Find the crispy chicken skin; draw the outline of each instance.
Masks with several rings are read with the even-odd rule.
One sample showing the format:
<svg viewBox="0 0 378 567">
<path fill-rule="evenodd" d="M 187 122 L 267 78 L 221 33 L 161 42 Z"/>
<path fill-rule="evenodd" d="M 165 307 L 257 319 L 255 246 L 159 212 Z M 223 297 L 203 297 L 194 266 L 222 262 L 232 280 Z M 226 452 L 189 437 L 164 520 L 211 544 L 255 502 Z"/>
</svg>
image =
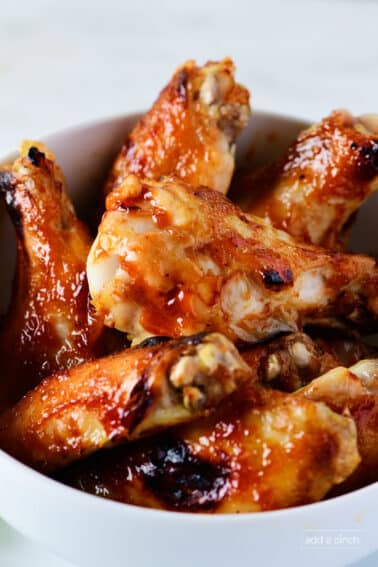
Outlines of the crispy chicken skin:
<svg viewBox="0 0 378 567">
<path fill-rule="evenodd" d="M 94 314 L 89 302 L 85 265 L 91 242 L 87 229 L 78 220 L 66 192 L 62 171 L 56 163 L 54 155 L 40 143 L 25 141 L 21 145 L 19 158 L 9 167 L 0 172 L 0 189 L 17 234 L 17 269 L 12 298 L 8 312 L 2 322 L 0 334 L 1 389 L 1 407 L 15 401 L 44 377 L 57 369 L 71 367 L 91 357 L 95 351 L 98 338 L 103 328 L 102 319 Z"/>
<path fill-rule="evenodd" d="M 60 478 L 70 484 L 86 491 L 131 504 L 180 511 L 229 513 L 263 511 L 305 504 L 319 500 L 325 496 L 331 487 L 347 478 L 359 463 L 355 425 L 351 418 L 337 415 L 324 404 L 263 388 L 247 387 L 235 398 L 225 402 L 214 415 L 160 436 L 120 448 L 76 465 L 64 472 Z"/>
<path fill-rule="evenodd" d="M 234 80 L 235 68 L 232 60 L 227 58 L 219 62 L 210 62 L 199 68 L 194 61 L 189 61 L 177 69 L 171 80 L 147 114 L 140 120 L 126 141 L 112 168 L 106 187 L 106 193 L 119 186 L 128 174 L 133 173 L 143 177 L 158 180 L 161 176 L 174 175 L 194 185 L 203 184 L 225 193 L 228 189 L 234 168 L 235 141 L 238 133 L 246 124 L 250 114 L 249 103 L 249 92 Z"/>
<path fill-rule="evenodd" d="M 139 341 L 149 335 L 162 334 L 175 337 L 209 330 L 222 332 L 232 340 L 256 342 L 281 332 L 296 331 L 305 323 L 323 320 L 348 319 L 361 326 L 377 327 L 377 270 L 375 261 L 369 257 L 336 253 L 301 243 L 257 217 L 247 215 L 220 193 L 203 187 L 194 188 L 172 178 L 167 178 L 159 182 L 144 181 L 130 175 L 107 199 L 107 208 L 88 258 L 87 273 L 92 299 L 97 311 L 105 317 L 105 323 L 127 333 L 131 339 Z"/>
<path fill-rule="evenodd" d="M 92 361 L 45 379 L 35 390 L 25 395 L 14 407 L 3 414 L 0 421 L 0 443 L 3 448 L 24 462 L 40 470 L 50 471 L 105 447 L 128 441 L 178 423 L 182 423 L 206 414 L 250 376 L 251 371 L 230 341 L 221 335 L 214 332 L 167 342 L 155 339 L 139 346 L 109 357 Z"/>
<path fill-rule="evenodd" d="M 293 236 L 304 241 L 334 249 L 341 249 L 344 228 L 353 214 L 371 193 L 378 189 L 378 115 L 367 115 L 357 119 L 346 111 L 336 111 L 319 123 L 301 133 L 282 158 L 272 164 L 254 172 L 242 171 L 236 174 L 231 194 L 244 211 L 261 216 L 278 228 L 286 231 Z"/>
<path fill-rule="evenodd" d="M 378 481 L 378 359 L 366 359 L 359 362 L 348 369 L 343 367 L 338 367 L 325 374 L 298 391 L 299 395 L 305 395 L 308 399 L 325 402 L 334 412 L 351 416 L 355 422 L 357 428 L 359 453 L 361 457 L 361 462 L 354 474 L 338 487 L 337 492 L 346 492 L 360 487 L 372 482 Z"/>
</svg>

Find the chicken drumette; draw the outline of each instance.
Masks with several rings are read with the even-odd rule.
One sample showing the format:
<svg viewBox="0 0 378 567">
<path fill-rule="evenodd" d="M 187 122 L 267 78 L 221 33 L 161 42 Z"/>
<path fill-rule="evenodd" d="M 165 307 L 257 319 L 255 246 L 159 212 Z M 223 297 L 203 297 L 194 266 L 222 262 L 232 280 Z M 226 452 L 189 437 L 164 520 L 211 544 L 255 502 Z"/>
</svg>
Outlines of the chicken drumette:
<svg viewBox="0 0 378 567">
<path fill-rule="evenodd" d="M 246 124 L 250 113 L 249 104 L 249 92 L 234 80 L 235 67 L 231 59 L 225 59 L 219 62 L 210 62 L 200 68 L 192 60 L 179 67 L 150 110 L 139 122 L 127 139 L 112 168 L 106 187 L 107 193 L 121 184 L 128 174 L 134 173 L 147 178 L 157 180 L 164 175 L 174 175 L 194 185 L 203 184 L 225 193 L 228 189 L 234 168 L 235 142 L 238 133 Z"/>
<path fill-rule="evenodd" d="M 377 297 L 378 274 L 375 261 L 369 257 L 336 253 L 298 242 L 260 218 L 246 215 L 219 192 L 202 187 L 192 187 L 174 179 L 165 179 L 160 182 L 144 181 L 130 175 L 107 199 L 107 209 L 88 258 L 87 271 L 91 295 L 97 311 L 105 317 L 105 323 L 128 333 L 131 339 L 138 340 L 157 334 L 180 336 L 208 330 L 221 332 L 233 340 L 255 342 L 281 332 L 296 330 L 305 323 L 343 319 L 358 325 L 376 328 L 378 308 Z"/>
<path fill-rule="evenodd" d="M 65 190 L 63 175 L 52 154 L 41 143 L 25 142 L 21 145 L 21 155 L 11 166 L 0 171 L 0 189 L 17 234 L 17 269 L 12 298 L 7 315 L 3 319 L 0 332 L 1 390 L 1 407 L 7 406 L 16 400 L 43 377 L 60 368 L 71 367 L 91 357 L 96 351 L 98 339 L 103 329 L 102 318 L 90 307 L 85 266 L 91 240 L 87 230 L 77 218 Z"/>
<path fill-rule="evenodd" d="M 352 215 L 372 192 L 378 189 L 378 115 L 367 115 L 357 119 L 345 111 L 336 111 L 319 123 L 301 133 L 282 158 L 259 170 L 250 172 L 243 170 L 236 174 L 233 184 L 232 197 L 244 211 L 258 215 L 297 238 L 307 242 L 335 249 L 341 248 L 344 230 Z"/>
</svg>

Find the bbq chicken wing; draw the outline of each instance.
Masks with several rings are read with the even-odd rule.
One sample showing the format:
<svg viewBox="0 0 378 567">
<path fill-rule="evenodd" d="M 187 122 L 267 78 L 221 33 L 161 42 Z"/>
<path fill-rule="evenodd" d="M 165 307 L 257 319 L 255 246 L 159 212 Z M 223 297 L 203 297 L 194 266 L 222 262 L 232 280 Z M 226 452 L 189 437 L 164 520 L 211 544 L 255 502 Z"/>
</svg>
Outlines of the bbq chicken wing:
<svg viewBox="0 0 378 567">
<path fill-rule="evenodd" d="M 363 342 L 357 334 L 348 330 L 313 328 L 308 330 L 312 335 L 301 332 L 280 336 L 270 341 L 255 345 L 244 345 L 241 349 L 241 355 L 250 367 L 254 368 L 260 382 L 282 391 L 289 392 L 294 392 L 330 370 L 342 366 L 351 366 L 364 358 L 373 357 L 378 355 L 377 349 Z"/>
<path fill-rule="evenodd" d="M 49 377 L 23 398 L 10 410 L 4 413 L 0 421 L 0 443 L 3 448 L 24 462 L 38 469 L 50 471 L 105 447 L 136 438 L 175 424 L 189 421 L 208 412 L 250 376 L 251 371 L 232 344 L 220 334 L 210 334 L 184 338 L 177 341 L 162 342 L 155 339 L 140 346 L 109 357 L 92 361 Z"/>
<path fill-rule="evenodd" d="M 299 332 L 282 336 L 261 344 L 244 346 L 241 350 L 241 355 L 250 367 L 254 369 L 256 375 L 261 383 L 282 391 L 293 392 L 328 371 L 340 365 L 340 359 L 329 350 L 325 350 L 308 335 L 304 333 Z"/>
<path fill-rule="evenodd" d="M 358 439 L 358 447 L 361 458 L 361 462 L 354 474 L 338 487 L 337 492 L 346 492 L 360 487 L 372 482 L 378 481 L 378 359 L 362 360 L 349 368 L 338 367 L 318 378 L 300 390 L 297 394 L 312 400 L 321 401 L 338 413 L 351 416 L 356 424 Z"/>
<path fill-rule="evenodd" d="M 359 463 L 355 425 L 351 418 L 336 414 L 324 404 L 266 389 L 253 387 L 244 389 L 241 396 L 225 402 L 213 416 L 175 430 L 170 433 L 100 454 L 65 471 L 60 478 L 67 483 L 86 491 L 131 504 L 180 511 L 229 513 L 263 511 L 305 504 L 319 500 L 327 494 L 331 487 L 347 478 Z"/>
<path fill-rule="evenodd" d="M 147 114 L 140 120 L 126 141 L 112 168 L 106 187 L 107 193 L 121 184 L 128 174 L 134 173 L 144 177 L 156 180 L 165 175 L 174 175 L 194 185 L 203 184 L 225 193 L 228 189 L 234 169 L 235 141 L 238 133 L 246 124 L 250 113 L 249 104 L 249 95 L 248 90 L 236 83 L 234 78 L 235 68 L 231 59 L 225 59 L 219 62 L 210 62 L 200 68 L 193 61 L 189 61 L 179 68 Z"/>
<path fill-rule="evenodd" d="M 274 163 L 254 172 L 242 171 L 236 174 L 231 194 L 244 211 L 261 216 L 278 228 L 286 231 L 293 236 L 307 242 L 335 249 L 341 249 L 344 229 L 352 215 L 372 192 L 378 189 L 378 115 L 369 115 L 359 118 L 355 118 L 345 111 L 336 111 L 318 124 L 302 132 L 283 157 Z"/>
<path fill-rule="evenodd" d="M 107 208 L 88 258 L 87 273 L 92 299 L 97 311 L 105 317 L 105 324 L 126 332 L 135 342 L 151 335 L 161 334 L 177 337 L 207 330 L 222 332 L 232 340 L 256 342 L 282 332 L 298 330 L 304 323 L 345 318 L 360 326 L 377 327 L 377 270 L 375 261 L 369 257 L 336 253 L 297 242 L 285 233 L 274 228 L 260 218 L 246 215 L 219 192 L 202 187 L 194 188 L 174 179 L 165 179 L 160 182 L 147 182 L 130 175 L 107 199 Z"/>
<path fill-rule="evenodd" d="M 1 389 L 1 407 L 13 402 L 45 376 L 60 368 L 70 367 L 83 361 L 91 356 L 103 327 L 102 319 L 94 315 L 89 303 L 85 265 L 91 242 L 88 232 L 77 218 L 65 190 L 63 175 L 52 154 L 41 143 L 25 142 L 21 146 L 21 154 L 12 166 L 0 172 L 0 191 L 3 195 L 17 235 L 17 271 L 9 310 L 2 322 L 0 334 Z"/>
</svg>

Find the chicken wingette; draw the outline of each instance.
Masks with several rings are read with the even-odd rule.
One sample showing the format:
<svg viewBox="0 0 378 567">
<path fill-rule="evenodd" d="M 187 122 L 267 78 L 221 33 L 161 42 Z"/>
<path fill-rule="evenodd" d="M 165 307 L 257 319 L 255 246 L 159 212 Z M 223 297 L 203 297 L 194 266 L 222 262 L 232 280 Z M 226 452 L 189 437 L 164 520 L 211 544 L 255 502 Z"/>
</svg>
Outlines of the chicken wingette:
<svg viewBox="0 0 378 567">
<path fill-rule="evenodd" d="M 119 186 L 129 173 L 134 173 L 147 178 L 157 180 L 164 175 L 174 175 L 194 185 L 203 184 L 225 193 L 228 189 L 234 169 L 235 141 L 239 132 L 246 124 L 250 114 L 248 90 L 234 81 L 235 68 L 232 60 L 227 58 L 219 62 L 210 62 L 200 68 L 192 60 L 179 67 L 152 107 L 131 132 L 113 166 L 106 185 L 106 193 Z"/>
<path fill-rule="evenodd" d="M 338 367 L 325 374 L 298 391 L 296 395 L 303 395 L 309 399 L 324 402 L 333 410 L 341 414 L 351 416 L 356 424 L 358 439 L 358 447 L 361 458 L 361 462 L 354 474 L 338 487 L 338 492 L 343 492 L 353 490 L 369 483 L 378 481 L 378 359 L 367 359 L 359 362 L 348 369 L 343 367 Z"/>
<path fill-rule="evenodd" d="M 268 338 L 278 333 L 298 330 L 307 322 L 348 320 L 361 327 L 377 328 L 378 307 L 378 273 L 375 260 L 366 256 L 335 253 L 321 248 L 299 243 L 287 234 L 274 228 L 264 220 L 244 213 L 219 192 L 202 187 L 192 187 L 176 179 L 166 178 L 159 182 L 142 180 L 132 175 L 107 197 L 107 207 L 88 258 L 87 273 L 92 300 L 97 312 L 104 316 L 105 324 L 125 332 L 136 342 L 148 336 L 160 334 L 177 337 L 204 331 L 220 331 L 233 340 L 253 342 Z"/>
<path fill-rule="evenodd" d="M 200 335 L 166 342 L 161 339 L 152 339 L 139 346 L 105 358 L 95 360 L 56 374 L 45 379 L 0 418 L 0 446 L 24 462 L 40 470 L 51 471 L 105 447 L 115 445 L 206 414 L 251 375 L 250 369 L 240 356 L 234 345 L 223 336 L 216 334 Z"/>
<path fill-rule="evenodd" d="M 356 118 L 346 111 L 336 111 L 319 123 L 301 133 L 282 158 L 256 171 L 249 172 L 245 169 L 237 173 L 233 183 L 232 196 L 244 211 L 258 215 L 270 222 L 277 228 L 285 230 L 294 237 L 310 243 L 338 250 L 344 246 L 345 230 L 349 220 L 370 194 L 378 189 L 378 115 L 367 115 Z"/>
<path fill-rule="evenodd" d="M 227 513 L 254 512 L 283 508 L 310 503 L 322 499 L 332 487 L 346 479 L 356 468 L 360 460 L 357 448 L 356 429 L 352 419 L 335 413 L 324 404 L 255 386 L 243 388 L 241 393 L 223 403 L 214 415 L 165 434 L 99 454 L 94 458 L 77 464 L 61 474 L 60 479 L 85 491 L 130 504 L 178 511 Z"/>
</svg>

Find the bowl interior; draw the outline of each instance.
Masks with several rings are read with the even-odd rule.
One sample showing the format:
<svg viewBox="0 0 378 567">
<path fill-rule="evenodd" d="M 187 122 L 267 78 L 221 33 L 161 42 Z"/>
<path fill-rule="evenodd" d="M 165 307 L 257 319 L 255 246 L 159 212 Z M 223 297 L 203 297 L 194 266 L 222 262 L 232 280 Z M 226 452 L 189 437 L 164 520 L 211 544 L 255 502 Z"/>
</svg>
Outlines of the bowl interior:
<svg viewBox="0 0 378 567">
<path fill-rule="evenodd" d="M 215 549 L 219 550 L 217 563 L 222 567 L 238 554 L 241 565 L 249 565 L 252 560 L 262 565 L 272 564 L 276 546 L 271 546 L 272 529 L 279 553 L 285 548 L 285 558 L 302 559 L 303 550 L 298 547 L 298 533 L 305 528 L 337 527 L 339 522 L 348 527 L 366 528 L 373 525 L 377 486 L 370 486 L 350 494 L 320 503 L 293 509 L 234 517 L 180 515 L 119 504 L 78 492 L 32 471 L 0 451 L 1 471 L 1 513 L 9 523 L 30 537 L 34 538 L 70 559 L 92 567 L 106 564 L 110 560 L 114 566 L 124 565 L 124 544 L 120 554 L 115 533 L 119 533 L 119 542 L 127 538 L 127 554 L 134 564 L 140 566 L 151 563 L 156 549 L 158 558 L 160 548 L 167 560 L 166 550 L 172 547 L 172 529 L 174 533 L 173 545 L 180 551 L 168 558 L 167 567 L 177 563 L 177 557 L 181 557 L 184 567 L 194 563 L 193 553 L 187 553 L 187 527 L 197 543 L 194 549 L 208 550 L 210 563 Z M 95 200 L 114 156 L 119 150 L 125 137 L 138 119 L 138 115 L 127 115 L 73 128 L 42 139 L 54 151 L 66 177 L 68 190 L 81 217 L 85 219 L 88 209 Z M 250 161 L 252 165 L 259 166 L 276 158 L 307 124 L 294 118 L 260 112 L 255 112 L 247 128 L 240 137 L 237 147 L 237 163 Z M 15 241 L 12 227 L 2 204 L 0 210 L 0 311 L 5 310 L 9 297 L 15 262 Z M 378 196 L 373 196 L 360 212 L 352 231 L 352 249 L 374 253 L 378 248 L 375 243 L 378 229 L 373 217 L 378 209 Z M 367 538 L 360 550 L 345 550 L 350 561 L 376 549 L 376 542 Z M 141 546 L 140 534 L 156 534 L 156 545 Z M 317 565 L 323 558 L 322 551 L 307 557 L 309 565 Z M 4 163 L 13 160 L 16 154 L 10 154 L 0 161 Z M 82 526 L 72 521 L 72 516 L 83 519 Z M 218 536 L 222 529 L 227 530 L 224 538 Z M 332 565 L 342 565 L 338 556 Z M 231 538 L 229 532 L 232 526 L 236 527 Z M 57 514 L 52 506 L 56 502 Z M 181 526 L 182 533 L 176 530 Z"/>
</svg>

